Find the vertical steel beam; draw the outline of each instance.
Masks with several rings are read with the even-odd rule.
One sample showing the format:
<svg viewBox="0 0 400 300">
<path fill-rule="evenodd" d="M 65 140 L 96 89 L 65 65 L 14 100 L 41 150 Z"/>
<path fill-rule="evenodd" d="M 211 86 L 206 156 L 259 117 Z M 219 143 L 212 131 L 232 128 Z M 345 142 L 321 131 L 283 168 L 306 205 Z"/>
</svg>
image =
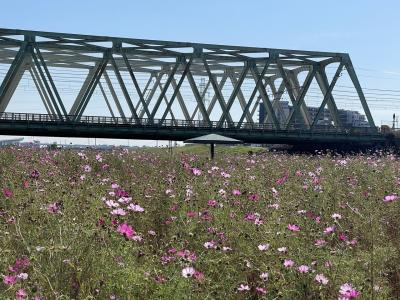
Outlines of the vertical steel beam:
<svg viewBox="0 0 400 300">
<path fill-rule="evenodd" d="M 324 94 L 324 98 L 318 110 L 313 122 L 311 126 L 311 130 L 313 130 L 313 129 L 317 123 L 318 120 L 325 107 L 325 106 L 330 98 L 332 93 L 332 91 L 338 79 L 339 78 L 344 66 L 341 62 L 337 70 L 336 71 L 334 76 L 329 86 L 326 90 Z"/>
<path fill-rule="evenodd" d="M 354 85 L 360 99 L 363 108 L 367 118 L 369 124 L 371 128 L 373 128 L 376 130 L 375 124 L 370 111 L 366 100 L 360 84 L 357 76 L 354 70 L 350 57 L 347 57 L 345 65 L 348 73 Z"/>
</svg>

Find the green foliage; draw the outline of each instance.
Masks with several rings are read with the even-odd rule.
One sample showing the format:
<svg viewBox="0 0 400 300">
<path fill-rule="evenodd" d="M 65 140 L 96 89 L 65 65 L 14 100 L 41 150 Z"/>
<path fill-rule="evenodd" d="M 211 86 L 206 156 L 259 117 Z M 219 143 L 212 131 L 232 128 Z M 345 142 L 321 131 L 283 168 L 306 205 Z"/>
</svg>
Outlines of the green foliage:
<svg viewBox="0 0 400 300">
<path fill-rule="evenodd" d="M 400 192 L 400 163 L 395 155 L 381 153 L 343 157 L 328 155 L 294 155 L 262 152 L 244 147 L 217 147 L 216 161 L 209 161 L 207 146 L 188 146 L 174 149 L 172 155 L 165 149 L 130 151 L 119 149 L 106 152 L 87 150 L 81 153 L 69 150 L 21 149 L 9 148 L 0 150 L 0 273 L 5 277 L 27 272 L 28 278 L 9 285 L 0 282 L 0 299 L 14 298 L 19 288 L 27 292 L 29 299 L 41 296 L 51 299 L 177 299 L 338 299 L 340 286 L 350 282 L 361 294 L 360 298 L 395 299 L 400 294 L 400 238 L 399 227 L 400 201 L 385 202 L 383 197 Z M 9 269 L 21 257 L 29 258 L 30 265 L 15 272 Z M 112 200 L 125 210 L 126 215 L 111 214 L 116 207 L 109 207 L 106 200 Z M 128 224 L 136 231 L 132 237 L 120 232 L 120 224 Z M 189 278 L 182 277 L 182 270 L 193 267 L 198 272 Z M 314 277 L 321 273 L 329 280 L 327 284 L 318 283 Z M 144 212 L 126 209 L 130 203 L 144 208 Z M 294 260 L 294 267 L 286 268 L 283 262 L 288 259 Z M 309 271 L 303 274 L 297 270 L 300 265 L 309 266 Z M 297 224 L 301 231 L 289 231 L 288 224 Z M 262 251 L 258 246 L 268 244 L 268 250 Z M 333 233 L 323 233 L 327 228 L 333 226 Z M 124 198 L 117 193 L 126 193 L 127 203 L 123 203 Z M 248 286 L 248 290 L 240 291 L 240 284 Z M 324 240 L 324 245 L 316 245 L 316 240 Z M 262 273 L 268 273 L 268 279 L 260 278 Z M 341 215 L 334 220 L 333 214 Z"/>
</svg>

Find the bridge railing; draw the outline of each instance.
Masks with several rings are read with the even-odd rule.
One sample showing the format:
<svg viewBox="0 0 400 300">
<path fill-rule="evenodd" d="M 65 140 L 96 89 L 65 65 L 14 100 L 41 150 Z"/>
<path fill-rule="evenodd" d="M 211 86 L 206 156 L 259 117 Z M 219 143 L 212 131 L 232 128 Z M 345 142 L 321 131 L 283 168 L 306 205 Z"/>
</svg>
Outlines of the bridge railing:
<svg viewBox="0 0 400 300">
<path fill-rule="evenodd" d="M 79 117 L 71 115 L 60 118 L 58 115 L 41 114 L 31 113 L 16 113 L 4 112 L 0 114 L 0 121 L 14 122 L 41 123 L 49 123 L 82 124 L 105 126 L 108 125 L 119 126 L 142 127 L 196 128 L 209 129 L 240 130 L 248 130 L 267 131 L 286 132 L 290 131 L 301 132 L 330 133 L 367 135 L 376 134 L 376 128 L 366 127 L 339 127 L 327 125 L 316 125 L 312 130 L 303 124 L 292 124 L 287 130 L 283 124 L 281 129 L 276 129 L 272 123 L 241 123 L 235 122 L 231 123 L 215 121 L 208 122 L 204 120 L 200 120 L 152 119 L 143 118 L 138 120 L 131 118 L 100 116 L 83 116 Z"/>
</svg>

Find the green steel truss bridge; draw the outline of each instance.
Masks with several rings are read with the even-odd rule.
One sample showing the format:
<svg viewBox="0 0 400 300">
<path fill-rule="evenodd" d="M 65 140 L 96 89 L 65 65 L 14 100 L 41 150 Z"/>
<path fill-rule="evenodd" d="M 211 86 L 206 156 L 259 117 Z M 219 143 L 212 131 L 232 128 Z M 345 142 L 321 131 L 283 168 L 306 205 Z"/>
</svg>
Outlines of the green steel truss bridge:
<svg viewBox="0 0 400 300">
<path fill-rule="evenodd" d="M 383 143 L 387 138 L 380 133 L 375 125 L 349 55 L 344 53 L 305 51 L 136 39 L 8 29 L 0 29 L 0 135 L 18 135 L 123 138 L 182 140 L 209 133 L 224 134 L 247 142 L 262 143 Z M 365 117 L 362 126 L 344 124 L 335 98 L 334 87 L 344 73 L 355 90 L 360 109 Z M 265 117 L 259 118 L 258 113 L 261 108 L 265 113 Z"/>
</svg>

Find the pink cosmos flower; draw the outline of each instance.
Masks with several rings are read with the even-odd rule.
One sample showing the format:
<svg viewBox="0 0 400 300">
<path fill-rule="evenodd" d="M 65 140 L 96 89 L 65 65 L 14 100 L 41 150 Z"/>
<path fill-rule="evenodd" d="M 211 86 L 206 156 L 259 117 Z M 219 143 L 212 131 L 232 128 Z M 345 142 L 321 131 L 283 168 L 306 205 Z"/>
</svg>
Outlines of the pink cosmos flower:
<svg viewBox="0 0 400 300">
<path fill-rule="evenodd" d="M 136 234 L 134 230 L 131 226 L 126 223 L 125 223 L 118 225 L 117 232 L 118 232 L 125 236 L 126 238 L 130 239 Z"/>
<path fill-rule="evenodd" d="M 340 296 L 339 295 L 339 300 L 345 300 L 357 298 L 359 295 L 360 297 L 360 292 L 355 289 L 351 284 L 347 283 L 344 283 L 340 288 L 339 292 Z"/>
<path fill-rule="evenodd" d="M 212 199 L 208 200 L 208 201 L 207 205 L 210 206 L 215 207 L 217 205 L 217 201 L 213 199 Z"/>
<path fill-rule="evenodd" d="M 188 218 L 192 218 L 196 216 L 196 212 L 190 211 L 189 210 L 186 214 Z"/>
<path fill-rule="evenodd" d="M 326 241 L 322 239 L 319 239 L 315 241 L 314 245 L 318 247 L 322 247 L 327 243 Z"/>
<path fill-rule="evenodd" d="M 16 283 L 17 279 L 17 277 L 15 276 L 9 275 L 7 275 L 3 277 L 3 283 L 6 285 L 12 285 Z"/>
<path fill-rule="evenodd" d="M 300 265 L 298 268 L 298 272 L 301 273 L 308 273 L 309 271 L 309 267 L 305 265 Z"/>
<path fill-rule="evenodd" d="M 38 179 L 40 175 L 39 171 L 35 169 L 35 170 L 32 171 L 30 175 L 30 177 L 34 179 Z"/>
<path fill-rule="evenodd" d="M 55 202 L 50 204 L 47 206 L 47 211 L 52 214 L 56 214 L 59 213 L 61 206 L 59 203 Z"/>
<path fill-rule="evenodd" d="M 202 172 L 200 169 L 196 168 L 192 168 L 192 172 L 195 176 L 199 176 L 203 173 Z"/>
<path fill-rule="evenodd" d="M 236 289 L 241 292 L 244 291 L 250 291 L 250 287 L 248 285 L 240 284 L 240 286 Z"/>
<path fill-rule="evenodd" d="M 251 194 L 248 196 L 248 200 L 256 202 L 259 200 L 260 196 L 257 194 Z"/>
<path fill-rule="evenodd" d="M 102 156 L 99 154 L 98 153 L 95 157 L 95 158 L 98 162 L 102 162 L 103 160 Z"/>
<path fill-rule="evenodd" d="M 112 186 L 111 184 L 112 189 L 116 189 L 120 187 L 117 183 L 112 183 Z"/>
<path fill-rule="evenodd" d="M 259 246 L 258 244 L 258 248 L 260 251 L 264 251 L 268 250 L 269 246 L 271 245 L 267 244 L 260 244 Z"/>
<path fill-rule="evenodd" d="M 215 249 L 217 248 L 216 242 L 214 241 L 208 241 L 210 242 L 206 242 L 205 241 L 204 246 L 206 249 L 212 249 L 210 248 Z"/>
<path fill-rule="evenodd" d="M 256 291 L 261 294 L 266 294 L 267 292 L 265 288 L 260 287 L 256 287 Z"/>
<path fill-rule="evenodd" d="M 6 188 L 3 189 L 3 194 L 5 198 L 11 198 L 13 196 L 13 192 L 10 190 L 12 189 Z"/>
<path fill-rule="evenodd" d="M 131 210 L 135 212 L 144 212 L 144 207 L 143 209 L 140 205 L 136 204 L 132 204 L 132 203 L 126 208 L 129 210 Z"/>
<path fill-rule="evenodd" d="M 195 271 L 194 275 L 193 276 L 196 280 L 201 282 L 202 281 L 204 280 L 204 273 L 199 271 Z"/>
<path fill-rule="evenodd" d="M 259 277 L 264 281 L 266 281 L 268 279 L 269 275 L 268 273 L 264 272 L 265 273 L 261 273 Z"/>
<path fill-rule="evenodd" d="M 285 259 L 283 265 L 284 263 L 285 268 L 290 268 L 294 266 L 294 261 L 290 259 Z"/>
<path fill-rule="evenodd" d="M 300 231 L 300 227 L 298 225 L 292 224 L 288 224 L 287 228 L 291 231 L 297 232 Z"/>
<path fill-rule="evenodd" d="M 88 173 L 92 171 L 92 170 L 91 166 L 87 165 L 84 166 L 84 171 Z"/>
<path fill-rule="evenodd" d="M 242 194 L 240 190 L 236 189 L 235 188 L 232 192 L 232 193 L 234 196 L 238 196 Z"/>
<path fill-rule="evenodd" d="M 342 233 L 339 234 L 339 240 L 342 241 L 347 241 L 348 240 L 348 236 L 342 232 Z"/>
<path fill-rule="evenodd" d="M 330 281 L 322 274 L 317 274 L 315 277 L 315 281 L 323 285 L 325 285 Z"/>
<path fill-rule="evenodd" d="M 121 208 L 116 208 L 118 209 L 115 209 L 110 212 L 112 215 L 116 215 L 125 216 L 126 214 L 125 210 Z"/>
<path fill-rule="evenodd" d="M 389 194 L 391 195 L 387 195 L 385 196 L 383 201 L 386 202 L 393 202 L 397 200 L 398 200 L 399 197 L 395 194 Z"/>
<path fill-rule="evenodd" d="M 336 220 L 339 220 L 343 217 L 339 214 L 337 213 L 333 213 L 335 214 L 332 214 L 332 218 Z"/>
<path fill-rule="evenodd" d="M 16 298 L 14 299 L 18 300 L 22 300 L 27 299 L 27 295 L 28 296 L 25 290 L 21 288 L 22 289 L 18 289 L 16 292 Z"/>
<path fill-rule="evenodd" d="M 192 277 L 195 274 L 196 270 L 192 267 L 187 267 L 183 269 L 182 270 L 182 276 L 186 278 Z"/>
<path fill-rule="evenodd" d="M 336 227 L 337 226 L 334 225 L 330 226 L 324 229 L 324 234 L 331 234 L 335 231 Z"/>
</svg>

